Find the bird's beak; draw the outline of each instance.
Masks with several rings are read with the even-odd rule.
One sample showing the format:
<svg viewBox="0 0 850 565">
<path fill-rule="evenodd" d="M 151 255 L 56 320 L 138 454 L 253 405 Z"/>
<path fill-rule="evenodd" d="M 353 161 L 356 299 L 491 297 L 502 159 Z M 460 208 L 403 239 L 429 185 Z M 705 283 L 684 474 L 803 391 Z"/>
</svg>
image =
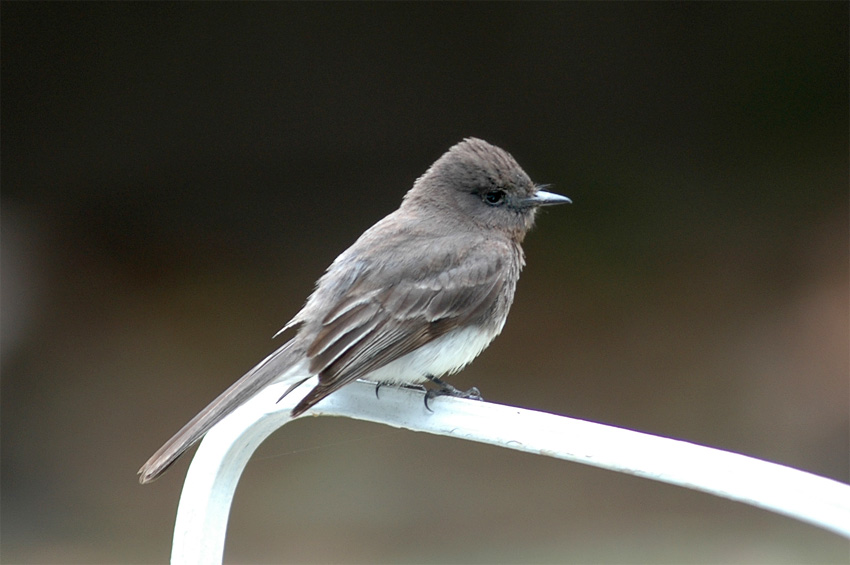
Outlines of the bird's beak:
<svg viewBox="0 0 850 565">
<path fill-rule="evenodd" d="M 557 194 L 540 189 L 533 195 L 523 200 L 523 203 L 530 206 L 547 206 L 568 203 L 572 203 L 570 198 Z"/>
</svg>

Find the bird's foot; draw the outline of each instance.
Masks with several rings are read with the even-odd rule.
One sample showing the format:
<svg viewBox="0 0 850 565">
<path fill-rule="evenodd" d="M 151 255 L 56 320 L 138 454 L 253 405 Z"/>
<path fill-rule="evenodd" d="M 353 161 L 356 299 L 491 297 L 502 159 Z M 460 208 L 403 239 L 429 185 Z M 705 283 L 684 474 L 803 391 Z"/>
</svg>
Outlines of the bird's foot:
<svg viewBox="0 0 850 565">
<path fill-rule="evenodd" d="M 439 378 L 432 375 L 426 375 L 428 380 L 436 384 L 440 388 L 434 389 L 427 389 L 424 400 L 426 409 L 433 412 L 429 405 L 429 401 L 440 396 L 449 396 L 474 400 L 483 400 L 478 387 L 473 387 L 466 391 L 461 391 Z"/>
<path fill-rule="evenodd" d="M 409 384 L 402 384 L 400 388 L 404 388 L 424 392 L 428 389 L 421 385 Z M 387 383 L 377 382 L 375 384 L 375 395 L 379 400 L 379 389 Z"/>
</svg>

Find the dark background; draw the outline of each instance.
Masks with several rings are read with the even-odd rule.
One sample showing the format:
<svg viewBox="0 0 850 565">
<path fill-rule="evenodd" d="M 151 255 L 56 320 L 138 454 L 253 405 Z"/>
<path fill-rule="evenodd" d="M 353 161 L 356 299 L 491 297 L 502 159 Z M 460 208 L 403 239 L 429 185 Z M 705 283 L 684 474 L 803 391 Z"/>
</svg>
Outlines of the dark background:
<svg viewBox="0 0 850 565">
<path fill-rule="evenodd" d="M 573 198 L 574 205 L 545 211 L 525 243 L 528 261 L 505 332 L 481 358 L 452 381 L 460 387 L 479 386 L 488 400 L 560 413 L 745 453 L 848 482 L 848 3 L 276 4 L 56 4 L 2 3 L 2 560 L 6 563 L 165 562 L 186 459 L 153 485 L 138 486 L 135 471 L 154 450 L 211 399 L 276 346 L 270 337 L 298 310 L 324 268 L 366 228 L 396 207 L 415 179 L 447 148 L 466 136 L 479 136 L 510 151 L 535 180 Z M 296 421 L 269 440 L 246 469 L 232 512 L 225 558 L 232 562 L 640 562 L 833 563 L 848 559 L 847 540 L 793 520 L 689 490 L 542 457 L 342 420 Z"/>
</svg>

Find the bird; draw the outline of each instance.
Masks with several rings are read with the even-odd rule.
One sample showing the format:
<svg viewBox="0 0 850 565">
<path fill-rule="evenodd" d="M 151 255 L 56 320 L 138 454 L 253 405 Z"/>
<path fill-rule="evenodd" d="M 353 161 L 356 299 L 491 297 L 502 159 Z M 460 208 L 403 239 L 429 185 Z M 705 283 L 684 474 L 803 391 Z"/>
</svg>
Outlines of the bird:
<svg viewBox="0 0 850 565">
<path fill-rule="evenodd" d="M 296 418 L 345 385 L 359 379 L 386 385 L 419 385 L 431 380 L 440 387 L 427 393 L 425 402 L 437 395 L 476 396 L 477 388 L 462 393 L 441 379 L 464 368 L 484 350 L 503 329 L 525 259 L 522 243 L 540 207 L 572 202 L 569 198 L 547 191 L 548 185 L 536 185 L 507 151 L 472 136 L 452 146 L 419 177 L 402 199 L 401 206 L 368 229 L 326 269 L 302 309 L 281 330 L 297 329 L 295 335 L 234 383 L 166 442 L 138 471 L 141 484 L 156 480 L 178 457 L 223 418 L 271 383 L 289 383 L 286 396 L 313 376 L 319 380 L 292 409 L 291 416 Z"/>
</svg>

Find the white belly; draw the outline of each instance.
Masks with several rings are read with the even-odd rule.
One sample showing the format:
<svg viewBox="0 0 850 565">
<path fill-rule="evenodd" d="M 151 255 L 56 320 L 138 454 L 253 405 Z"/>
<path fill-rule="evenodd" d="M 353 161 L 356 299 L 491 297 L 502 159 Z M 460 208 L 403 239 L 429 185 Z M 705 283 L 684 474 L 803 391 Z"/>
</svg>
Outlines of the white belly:
<svg viewBox="0 0 850 565">
<path fill-rule="evenodd" d="M 461 369 L 479 355 L 499 332 L 493 333 L 476 328 L 464 328 L 455 330 L 384 366 L 364 376 L 366 380 L 386 383 L 403 384 L 414 384 L 426 381 L 426 375 L 439 376 L 453 373 Z"/>
</svg>

